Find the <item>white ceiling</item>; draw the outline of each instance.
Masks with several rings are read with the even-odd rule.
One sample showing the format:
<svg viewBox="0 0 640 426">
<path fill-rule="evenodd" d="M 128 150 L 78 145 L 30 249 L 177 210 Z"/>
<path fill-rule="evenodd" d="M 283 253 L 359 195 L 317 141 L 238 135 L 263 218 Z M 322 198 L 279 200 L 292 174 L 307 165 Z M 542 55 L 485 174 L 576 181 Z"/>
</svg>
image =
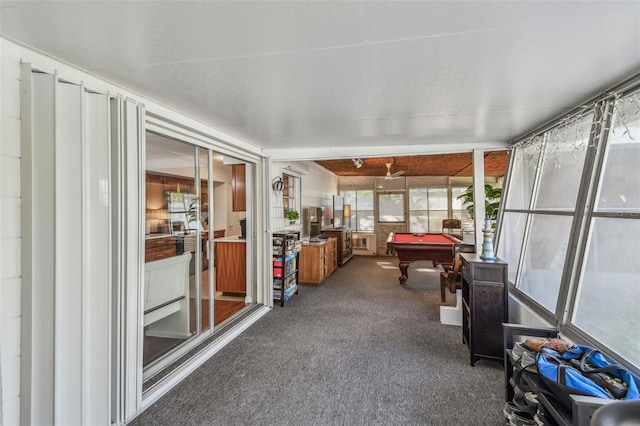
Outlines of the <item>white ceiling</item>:
<svg viewBox="0 0 640 426">
<path fill-rule="evenodd" d="M 341 2 L 79 1 L 2 1 L 0 33 L 144 95 L 236 137 L 267 150 L 290 148 L 370 147 L 372 155 L 379 147 L 450 144 L 465 146 L 508 142 L 640 70 L 640 1 L 463 2 Z"/>
</svg>

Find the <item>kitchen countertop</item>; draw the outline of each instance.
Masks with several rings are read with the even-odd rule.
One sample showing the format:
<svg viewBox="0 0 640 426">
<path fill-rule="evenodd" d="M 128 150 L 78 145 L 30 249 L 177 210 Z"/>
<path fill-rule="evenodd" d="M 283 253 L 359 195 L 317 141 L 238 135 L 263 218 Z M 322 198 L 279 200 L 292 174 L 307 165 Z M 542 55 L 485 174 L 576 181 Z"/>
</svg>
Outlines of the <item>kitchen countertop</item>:
<svg viewBox="0 0 640 426">
<path fill-rule="evenodd" d="M 179 239 L 184 237 L 186 235 L 178 234 L 149 234 L 145 235 L 145 240 L 152 240 L 166 238 L 171 238 L 171 237 Z M 241 238 L 237 235 L 233 236 L 229 236 L 217 238 L 214 239 L 215 242 L 241 242 L 243 243 L 247 241 Z M 196 234 L 189 234 L 192 235 Z"/>
<path fill-rule="evenodd" d="M 336 240 L 336 238 L 331 237 L 333 238 L 328 238 L 316 240 L 311 240 L 307 242 L 304 242 L 303 245 L 321 245 L 325 244 L 330 240 Z"/>
<path fill-rule="evenodd" d="M 237 235 L 233 236 L 228 236 L 214 239 L 214 242 L 233 242 L 246 243 L 246 239 L 239 238 L 239 237 L 240 236 Z"/>
<path fill-rule="evenodd" d="M 146 236 L 145 234 L 145 239 L 148 240 L 158 239 L 172 237 L 176 237 L 175 235 L 169 234 L 147 234 Z"/>
</svg>

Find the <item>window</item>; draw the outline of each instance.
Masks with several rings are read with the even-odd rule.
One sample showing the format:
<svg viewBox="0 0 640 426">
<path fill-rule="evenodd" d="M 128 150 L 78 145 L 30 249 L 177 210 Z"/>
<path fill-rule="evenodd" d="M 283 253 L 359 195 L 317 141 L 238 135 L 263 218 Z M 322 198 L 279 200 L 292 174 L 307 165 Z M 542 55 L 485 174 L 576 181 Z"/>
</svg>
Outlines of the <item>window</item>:
<svg viewBox="0 0 640 426">
<path fill-rule="evenodd" d="M 522 248 L 522 244 L 524 236 L 526 222 L 528 215 L 526 214 L 514 212 L 505 212 L 502 218 L 502 227 L 510 231 L 500 235 L 500 244 L 497 250 L 497 256 L 508 263 L 508 278 L 510 282 L 515 283 Z"/>
<path fill-rule="evenodd" d="M 404 197 L 404 193 L 380 193 L 378 196 L 379 207 L 378 218 L 379 222 L 405 222 Z"/>
<path fill-rule="evenodd" d="M 448 218 L 448 191 L 446 187 L 436 187 L 434 188 L 413 188 L 409 189 L 409 228 L 410 232 L 441 232 L 442 228 L 442 221 Z"/>
<path fill-rule="evenodd" d="M 467 210 L 462 199 L 458 199 L 458 197 L 465 193 L 467 189 L 467 186 L 452 186 L 452 195 L 451 218 L 460 219 L 463 223 L 473 221 Z"/>
<path fill-rule="evenodd" d="M 526 225 L 529 216 L 528 211 L 531 201 L 536 167 L 543 141 L 541 137 L 536 142 L 512 151 L 513 162 L 510 173 L 509 188 L 505 211 L 502 220 L 502 228 L 509 231 L 500 235 L 500 241 L 496 253 L 498 257 L 509 263 L 508 276 L 510 282 L 515 283 L 522 251 Z M 524 213 L 518 211 L 524 209 Z"/>
<path fill-rule="evenodd" d="M 556 128 L 514 145 L 505 208 L 501 220 L 497 254 L 509 263 L 509 280 L 515 287 L 513 294 L 519 301 L 558 326 L 565 335 L 618 354 L 634 371 L 640 371 L 640 343 L 637 324 L 633 321 L 640 307 L 640 265 L 637 261 L 637 243 L 640 239 L 640 149 L 640 121 L 636 113 L 640 98 L 640 92 L 614 99 L 613 95 L 596 114 L 586 108 L 575 116 L 563 117 Z M 593 123 L 595 116 L 600 122 Z"/>
<path fill-rule="evenodd" d="M 515 275 L 515 283 L 518 288 L 551 313 L 555 313 L 569 243 L 575 207 L 581 180 L 589 137 L 588 129 L 593 119 L 593 114 L 588 114 L 569 125 L 560 126 L 549 131 L 517 155 L 516 163 L 520 168 L 513 176 L 514 189 L 510 194 L 505 215 L 517 229 L 511 230 L 508 239 L 515 238 L 509 242 L 512 251 L 499 250 L 499 255 L 506 254 L 514 268 L 518 264 L 520 276 Z M 525 210 L 527 219 L 524 230 L 524 245 L 522 251 L 518 250 L 518 239 L 522 231 L 522 215 L 515 210 Z M 533 194 L 533 207 L 530 208 L 529 194 Z M 521 262 L 513 257 L 515 253 L 522 257 Z M 539 161 L 539 153 L 543 154 L 541 165 Z M 510 271 L 510 277 L 514 278 L 514 271 Z M 535 170 L 539 170 L 539 176 L 535 175 Z M 539 181 L 536 190 L 536 177 Z"/>
<path fill-rule="evenodd" d="M 340 195 L 344 196 L 344 204 L 349 204 L 351 207 L 351 216 L 350 220 L 351 226 L 356 232 L 374 232 L 374 205 L 373 190 L 368 189 L 366 190 L 353 190 L 341 191 Z"/>
<path fill-rule="evenodd" d="M 282 179 L 284 184 L 284 188 L 282 194 L 283 209 L 283 213 L 288 210 L 294 210 L 299 213 L 301 209 L 300 204 L 300 178 L 298 177 L 286 174 L 283 174 Z"/>
<path fill-rule="evenodd" d="M 638 261 L 637 248 L 640 237 L 640 173 L 638 166 L 640 162 L 640 118 L 632 122 L 616 126 L 610 133 L 594 211 L 589 226 L 589 234 L 585 262 L 580 280 L 572 323 L 582 330 L 590 334 L 607 346 L 613 348 L 622 356 L 636 365 L 640 365 L 640 345 L 637 322 L 629 319 L 636 317 L 640 307 L 640 265 Z M 620 110 L 627 117 L 635 117 L 635 103 L 621 103 Z M 607 313 L 603 316 L 603 304 Z"/>
<path fill-rule="evenodd" d="M 467 222 L 472 221 L 462 201 L 455 198 L 465 192 L 468 185 L 463 186 L 453 186 L 451 190 L 452 199 L 449 200 L 448 191 L 446 186 L 423 188 L 413 188 L 409 190 L 409 224 L 411 232 L 442 232 L 442 220 L 448 218 L 458 218 Z M 340 195 L 344 197 L 344 204 L 351 205 L 351 227 L 358 232 L 374 232 L 374 189 L 359 189 L 357 190 L 341 190 Z M 385 217 L 380 221 L 403 221 L 404 214 L 399 210 L 399 204 L 391 205 L 386 206 L 397 209 L 390 213 L 393 218 Z M 393 199 L 399 200 L 398 193 L 394 193 Z M 392 203 L 387 198 L 384 203 Z M 451 204 L 451 212 L 449 213 L 449 201 Z"/>
<path fill-rule="evenodd" d="M 509 192 L 506 202 L 506 209 L 528 209 L 530 205 L 536 171 L 536 167 L 539 159 L 540 150 L 544 144 L 541 136 L 536 140 L 534 139 L 531 144 L 518 148 L 512 152 L 513 160 L 513 166 L 510 173 Z"/>
<path fill-rule="evenodd" d="M 531 216 L 531 221 L 529 237 L 526 243 L 526 250 L 521 269 L 521 280 L 517 284 L 518 288 L 546 308 L 551 312 L 555 311 L 565 259 L 571 226 L 572 217 L 537 214 Z"/>
</svg>

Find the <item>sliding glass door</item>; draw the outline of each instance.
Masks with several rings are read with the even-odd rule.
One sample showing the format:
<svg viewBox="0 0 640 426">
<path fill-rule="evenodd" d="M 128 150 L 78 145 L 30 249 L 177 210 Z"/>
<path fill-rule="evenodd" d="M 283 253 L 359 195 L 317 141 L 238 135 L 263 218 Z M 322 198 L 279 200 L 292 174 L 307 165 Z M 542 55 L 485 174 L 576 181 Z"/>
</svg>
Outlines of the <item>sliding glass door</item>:
<svg viewBox="0 0 640 426">
<path fill-rule="evenodd" d="M 244 185 L 246 164 L 236 159 L 225 157 L 211 150 L 153 132 L 146 132 L 145 158 L 144 278 L 143 289 L 144 314 L 143 327 L 143 381 L 163 372 L 182 356 L 213 333 L 215 327 L 246 307 L 252 301 L 247 299 L 246 244 L 241 234 L 241 225 L 246 219 L 246 209 L 240 206 L 246 203 L 246 191 L 240 193 L 234 189 Z"/>
</svg>

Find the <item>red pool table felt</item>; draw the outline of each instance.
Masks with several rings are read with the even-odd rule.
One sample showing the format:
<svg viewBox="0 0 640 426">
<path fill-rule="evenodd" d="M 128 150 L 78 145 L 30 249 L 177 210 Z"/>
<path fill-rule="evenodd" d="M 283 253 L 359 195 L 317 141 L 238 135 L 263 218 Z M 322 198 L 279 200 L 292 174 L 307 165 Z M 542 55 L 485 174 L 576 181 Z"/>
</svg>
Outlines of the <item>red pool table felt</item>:
<svg viewBox="0 0 640 426">
<path fill-rule="evenodd" d="M 388 253 L 396 253 L 399 260 L 399 267 L 401 274 L 399 278 L 400 284 L 404 285 L 408 278 L 408 267 L 411 262 L 418 260 L 431 260 L 434 267 L 440 264 L 451 264 L 453 261 L 453 245 L 463 243 L 460 240 L 447 234 L 435 233 L 391 233 L 387 241 Z"/>
<path fill-rule="evenodd" d="M 459 240 L 456 239 L 445 234 L 440 234 L 426 233 L 422 234 L 404 233 L 394 233 L 393 235 L 392 242 L 399 243 L 433 243 L 450 244 L 459 243 Z"/>
</svg>

